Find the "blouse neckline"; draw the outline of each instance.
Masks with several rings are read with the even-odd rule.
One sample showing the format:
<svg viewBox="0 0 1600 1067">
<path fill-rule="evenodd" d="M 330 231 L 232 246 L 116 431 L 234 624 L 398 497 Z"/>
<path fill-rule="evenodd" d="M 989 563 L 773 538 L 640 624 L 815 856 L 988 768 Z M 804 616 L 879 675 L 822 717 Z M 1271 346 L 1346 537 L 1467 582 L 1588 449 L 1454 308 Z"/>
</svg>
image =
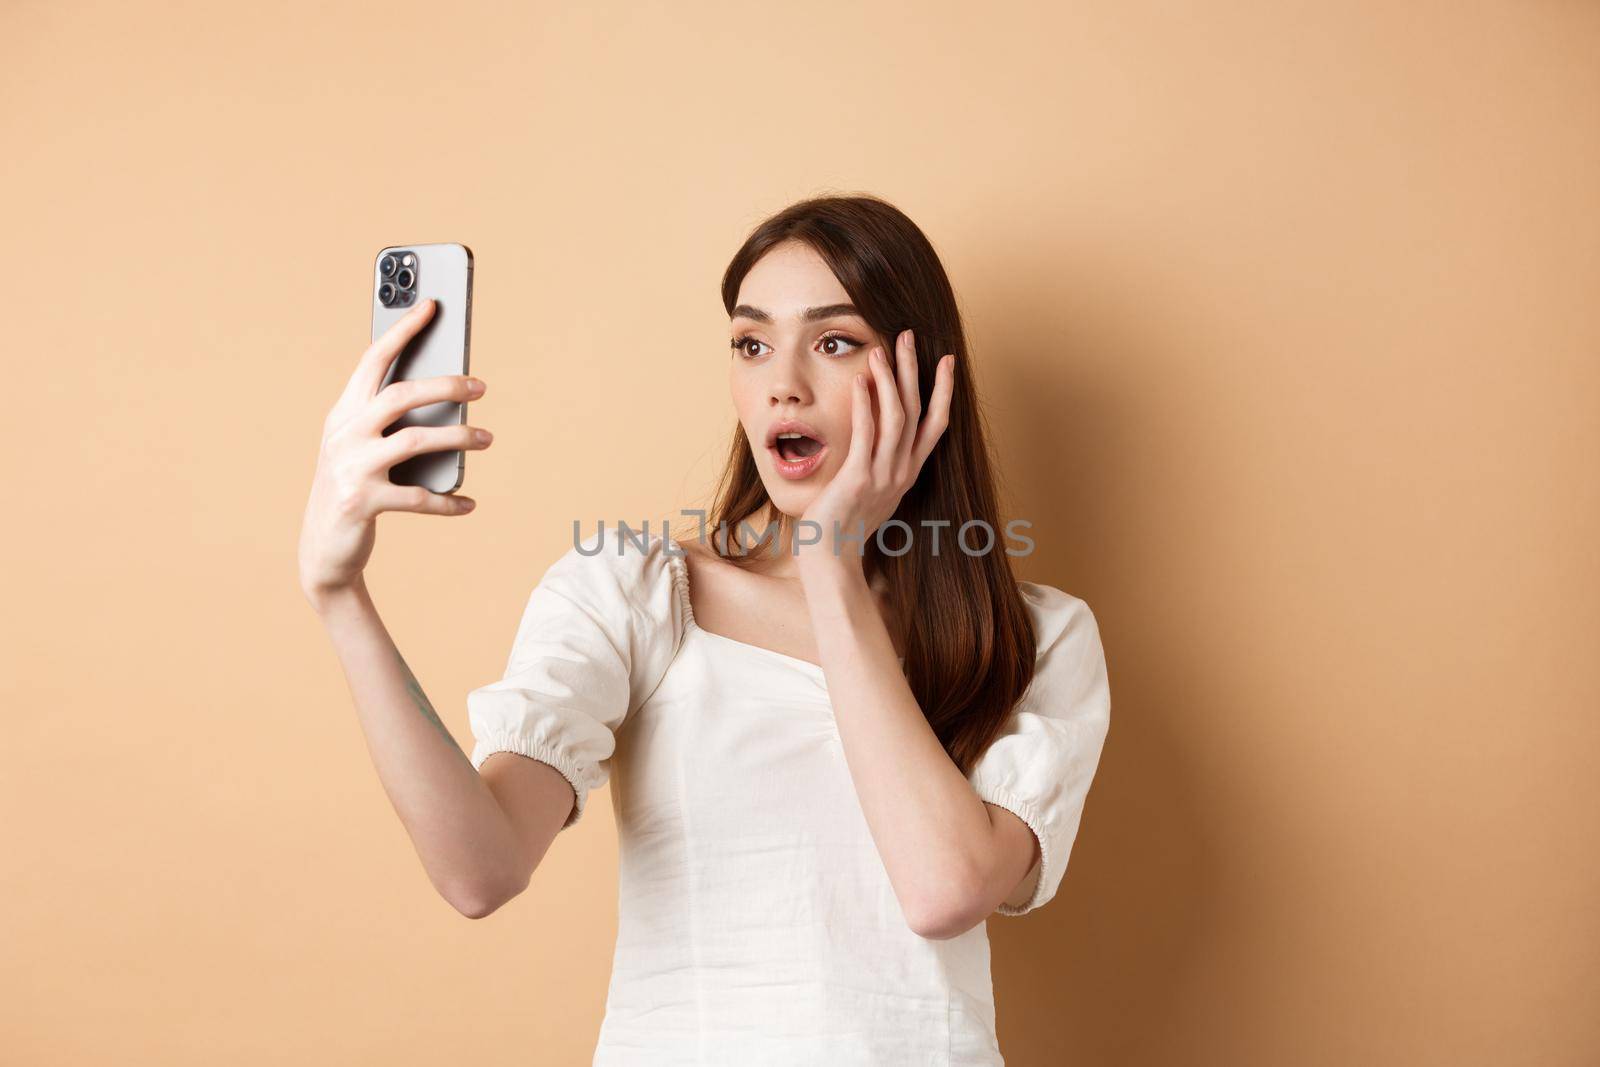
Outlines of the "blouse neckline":
<svg viewBox="0 0 1600 1067">
<path fill-rule="evenodd" d="M 784 653 L 777 650 L 732 638 L 706 629 L 698 624 L 693 610 L 687 562 L 684 556 L 667 552 L 666 557 L 685 620 L 686 629 L 702 634 L 728 646 L 771 657 L 797 667 L 821 681 L 826 675 L 820 664 Z M 904 657 L 897 656 L 897 661 L 904 665 Z"/>
</svg>

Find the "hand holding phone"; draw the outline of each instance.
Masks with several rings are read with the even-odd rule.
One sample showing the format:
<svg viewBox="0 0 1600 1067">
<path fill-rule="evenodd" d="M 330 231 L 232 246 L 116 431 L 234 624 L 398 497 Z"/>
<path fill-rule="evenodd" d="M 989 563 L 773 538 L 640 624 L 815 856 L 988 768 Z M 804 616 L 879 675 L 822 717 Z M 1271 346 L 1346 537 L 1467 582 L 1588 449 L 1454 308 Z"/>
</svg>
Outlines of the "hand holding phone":
<svg viewBox="0 0 1600 1067">
<path fill-rule="evenodd" d="M 469 248 L 456 242 L 385 247 L 374 259 L 372 337 L 374 341 L 419 303 L 431 299 L 437 306 L 430 321 L 424 324 L 396 358 L 382 382 L 383 388 L 398 382 L 452 374 L 465 375 L 469 368 L 473 257 Z M 389 474 L 393 484 L 421 486 L 439 493 L 452 493 L 463 483 L 465 451 L 451 449 L 416 455 L 396 464 Z M 383 432 L 387 436 L 409 426 L 440 426 L 464 424 L 467 415 L 465 402 L 445 401 L 406 412 Z"/>
<path fill-rule="evenodd" d="M 315 474 L 303 521 L 299 547 L 301 589 L 314 605 L 357 584 L 375 546 L 375 518 L 382 511 L 408 511 L 444 515 L 466 514 L 476 503 L 464 495 L 436 492 L 424 486 L 395 484 L 390 476 L 393 469 L 420 456 L 447 451 L 487 448 L 493 438 L 486 430 L 460 422 L 437 426 L 418 421 L 388 433 L 409 413 L 423 407 L 448 405 L 464 411 L 467 401 L 482 396 L 487 383 L 462 373 L 393 381 L 394 362 L 407 345 L 437 317 L 439 304 L 421 297 L 374 340 L 360 358 L 341 395 L 325 419 Z"/>
</svg>

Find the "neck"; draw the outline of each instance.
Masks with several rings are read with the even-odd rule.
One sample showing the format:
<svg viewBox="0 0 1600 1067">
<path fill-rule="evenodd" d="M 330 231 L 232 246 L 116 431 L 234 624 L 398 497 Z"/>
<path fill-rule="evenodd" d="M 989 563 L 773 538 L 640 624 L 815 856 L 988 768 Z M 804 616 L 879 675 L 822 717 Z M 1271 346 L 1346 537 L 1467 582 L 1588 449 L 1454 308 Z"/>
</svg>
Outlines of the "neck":
<svg viewBox="0 0 1600 1067">
<path fill-rule="evenodd" d="M 726 554 L 731 557 L 741 555 L 752 559 L 750 569 L 765 576 L 777 578 L 798 578 L 798 561 L 794 551 L 797 531 L 797 519 L 778 511 L 770 500 L 760 511 L 740 523 L 729 526 L 726 531 Z M 759 543 L 769 526 L 773 526 L 773 535 L 768 544 Z M 721 537 L 722 533 L 714 532 L 714 536 Z"/>
</svg>

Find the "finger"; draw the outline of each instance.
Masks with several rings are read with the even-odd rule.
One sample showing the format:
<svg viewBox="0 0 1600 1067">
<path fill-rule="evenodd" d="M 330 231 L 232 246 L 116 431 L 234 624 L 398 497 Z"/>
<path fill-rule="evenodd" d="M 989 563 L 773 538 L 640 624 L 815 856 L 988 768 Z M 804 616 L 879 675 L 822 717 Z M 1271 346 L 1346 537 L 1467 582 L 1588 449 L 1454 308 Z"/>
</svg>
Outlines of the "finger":
<svg viewBox="0 0 1600 1067">
<path fill-rule="evenodd" d="M 404 427 L 381 439 L 374 449 L 376 469 L 385 470 L 404 460 L 424 453 L 449 450 L 483 450 L 492 442 L 492 434 L 485 429 L 463 424 L 439 427 L 418 425 Z"/>
<path fill-rule="evenodd" d="M 437 493 L 418 486 L 403 486 L 387 483 L 374 492 L 373 499 L 376 511 L 404 511 L 443 515 L 457 515 L 467 513 L 475 507 L 475 499 L 461 495 Z"/>
<path fill-rule="evenodd" d="M 935 381 L 930 397 L 928 410 L 917 433 L 916 443 L 912 455 L 919 469 L 948 425 L 949 410 L 955 382 L 955 355 L 947 354 L 937 366 Z"/>
<path fill-rule="evenodd" d="M 875 348 L 869 362 L 877 386 L 878 410 L 878 428 L 872 465 L 875 476 L 882 484 L 892 480 L 897 456 L 900 450 L 900 436 L 905 423 L 903 410 L 897 388 L 882 347 Z"/>
<path fill-rule="evenodd" d="M 854 379 L 852 402 L 852 431 L 850 447 L 841 469 L 854 471 L 864 475 L 869 471 L 872 448 L 873 420 L 868 382 L 868 375 L 859 372 Z"/>
<path fill-rule="evenodd" d="M 437 302 L 430 298 L 423 300 L 392 324 L 364 352 L 347 387 L 346 394 L 354 399 L 365 400 L 376 394 L 388 369 L 396 357 L 434 314 Z"/>
<path fill-rule="evenodd" d="M 912 455 L 921 415 L 918 368 L 914 332 L 907 329 L 904 343 L 897 345 L 897 383 L 906 421 L 900 437 L 898 459 L 905 462 Z"/>
<path fill-rule="evenodd" d="M 368 401 L 360 416 L 360 424 L 371 433 L 387 427 L 407 411 L 431 403 L 446 401 L 466 402 L 481 397 L 486 389 L 486 382 L 468 375 L 445 375 L 433 377 L 392 382 Z"/>
</svg>

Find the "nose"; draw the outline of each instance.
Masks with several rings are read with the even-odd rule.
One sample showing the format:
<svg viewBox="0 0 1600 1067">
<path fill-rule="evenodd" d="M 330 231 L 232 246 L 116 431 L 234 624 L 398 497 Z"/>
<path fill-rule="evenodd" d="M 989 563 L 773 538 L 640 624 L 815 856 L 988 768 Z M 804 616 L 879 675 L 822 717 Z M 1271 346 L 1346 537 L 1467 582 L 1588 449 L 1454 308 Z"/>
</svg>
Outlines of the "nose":
<svg viewBox="0 0 1600 1067">
<path fill-rule="evenodd" d="M 769 406 L 804 405 L 810 401 L 809 385 L 802 368 L 803 361 L 793 353 L 784 353 L 768 362 L 770 378 L 767 384 L 769 396 Z"/>
</svg>

